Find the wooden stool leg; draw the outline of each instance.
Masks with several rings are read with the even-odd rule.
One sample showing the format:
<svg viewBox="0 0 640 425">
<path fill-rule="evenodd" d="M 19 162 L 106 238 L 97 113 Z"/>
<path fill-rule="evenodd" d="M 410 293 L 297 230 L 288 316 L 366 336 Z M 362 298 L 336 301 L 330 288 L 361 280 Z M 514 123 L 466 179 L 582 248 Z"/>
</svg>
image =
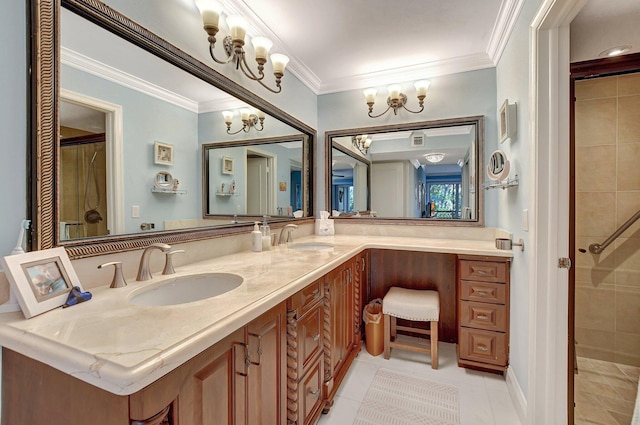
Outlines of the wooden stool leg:
<svg viewBox="0 0 640 425">
<path fill-rule="evenodd" d="M 391 325 L 390 332 L 391 340 L 395 340 L 395 339 L 397 335 L 397 319 L 395 316 L 391 316 Z"/>
<path fill-rule="evenodd" d="M 385 313 L 383 317 L 384 323 L 384 359 L 389 359 L 390 357 L 390 347 L 391 327 L 391 323 L 390 316 L 386 314 Z"/>
<path fill-rule="evenodd" d="M 431 351 L 431 361 L 432 369 L 438 369 L 438 321 L 431 321 L 430 324 Z"/>
</svg>

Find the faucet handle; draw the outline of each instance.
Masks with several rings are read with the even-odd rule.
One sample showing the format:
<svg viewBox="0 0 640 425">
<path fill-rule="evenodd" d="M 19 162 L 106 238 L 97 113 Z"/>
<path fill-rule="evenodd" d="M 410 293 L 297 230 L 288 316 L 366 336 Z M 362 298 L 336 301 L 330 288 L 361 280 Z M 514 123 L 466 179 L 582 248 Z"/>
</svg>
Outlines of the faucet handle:
<svg viewBox="0 0 640 425">
<path fill-rule="evenodd" d="M 166 259 L 164 269 L 162 273 L 163 275 L 167 275 L 174 274 L 175 272 L 172 261 L 173 254 L 177 253 L 181 253 L 186 252 L 183 250 L 176 250 L 172 251 L 166 251 L 165 253 Z"/>
<path fill-rule="evenodd" d="M 128 286 L 124 278 L 122 271 L 122 262 L 109 262 L 97 266 L 98 269 L 100 269 L 107 266 L 112 265 L 114 266 L 114 275 L 111 283 L 109 288 L 118 288 Z"/>
</svg>

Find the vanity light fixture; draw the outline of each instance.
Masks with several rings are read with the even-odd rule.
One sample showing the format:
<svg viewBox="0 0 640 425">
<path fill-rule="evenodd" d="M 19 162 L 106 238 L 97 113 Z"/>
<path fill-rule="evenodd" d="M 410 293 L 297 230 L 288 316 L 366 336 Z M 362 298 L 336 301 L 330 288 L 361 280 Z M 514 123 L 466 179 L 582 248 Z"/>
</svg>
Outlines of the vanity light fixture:
<svg viewBox="0 0 640 425">
<path fill-rule="evenodd" d="M 424 155 L 425 159 L 429 162 L 433 164 L 439 163 L 440 162 L 444 159 L 445 155 L 444 153 L 429 153 Z"/>
<path fill-rule="evenodd" d="M 373 107 L 377 91 L 375 88 L 370 88 L 363 91 L 369 110 L 368 115 L 372 118 L 376 118 L 381 116 L 393 109 L 394 115 L 397 115 L 400 108 L 403 108 L 409 112 L 414 113 L 421 113 L 424 109 L 424 101 L 430 82 L 426 80 L 421 80 L 414 83 L 415 86 L 420 109 L 416 111 L 406 108 L 407 96 L 401 92 L 401 86 L 396 84 L 389 86 L 388 91 L 389 95 L 387 99 L 387 109 L 378 115 L 373 115 Z"/>
<path fill-rule="evenodd" d="M 202 17 L 204 28 L 208 35 L 210 55 L 214 61 L 220 64 L 232 63 L 250 79 L 256 81 L 273 93 L 280 93 L 282 89 L 281 82 L 285 68 L 289 61 L 287 56 L 278 53 L 270 54 L 275 81 L 276 89 L 272 89 L 263 82 L 265 76 L 264 69 L 269 51 L 273 44 L 269 39 L 262 37 L 253 37 L 251 41 L 253 45 L 257 64 L 257 75 L 252 71 L 247 63 L 244 47 L 248 23 L 243 17 L 234 15 L 227 17 L 226 21 L 230 34 L 223 38 L 223 46 L 227 56 L 227 60 L 221 60 L 215 57 L 214 50 L 217 34 L 219 30 L 219 21 L 223 6 L 218 0 L 194 0 Z"/>
<path fill-rule="evenodd" d="M 223 111 L 222 114 L 227 127 L 227 133 L 231 135 L 239 134 L 242 131 L 248 133 L 252 127 L 258 131 L 262 131 L 264 128 L 264 124 L 265 116 L 264 112 L 257 110 L 254 114 L 247 108 L 242 108 L 240 111 L 241 118 L 243 125 L 240 129 L 234 132 L 231 132 L 231 126 L 233 122 L 234 111 Z"/>
<path fill-rule="evenodd" d="M 365 134 L 360 135 L 352 136 L 352 143 L 363 155 L 367 155 L 372 142 L 372 139 L 368 137 L 369 136 Z"/>
</svg>

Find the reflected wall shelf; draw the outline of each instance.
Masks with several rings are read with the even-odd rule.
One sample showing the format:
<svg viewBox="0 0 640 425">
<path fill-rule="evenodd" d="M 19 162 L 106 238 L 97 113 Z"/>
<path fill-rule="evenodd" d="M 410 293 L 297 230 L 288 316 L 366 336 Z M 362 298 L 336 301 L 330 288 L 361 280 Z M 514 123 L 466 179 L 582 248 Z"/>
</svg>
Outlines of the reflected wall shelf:
<svg viewBox="0 0 640 425">
<path fill-rule="evenodd" d="M 236 193 L 222 192 L 216 191 L 216 196 L 224 197 L 228 197 L 239 196 L 239 193 L 235 192 Z"/>
<path fill-rule="evenodd" d="M 517 174 L 512 180 L 508 178 L 504 180 L 500 181 L 491 181 L 483 183 L 483 188 L 486 190 L 498 188 L 506 189 L 506 188 L 518 186 L 519 182 Z"/>
<path fill-rule="evenodd" d="M 160 188 L 153 186 L 150 190 L 155 193 L 176 194 L 181 194 L 179 195 L 187 194 L 187 190 L 176 190 L 168 188 Z"/>
</svg>

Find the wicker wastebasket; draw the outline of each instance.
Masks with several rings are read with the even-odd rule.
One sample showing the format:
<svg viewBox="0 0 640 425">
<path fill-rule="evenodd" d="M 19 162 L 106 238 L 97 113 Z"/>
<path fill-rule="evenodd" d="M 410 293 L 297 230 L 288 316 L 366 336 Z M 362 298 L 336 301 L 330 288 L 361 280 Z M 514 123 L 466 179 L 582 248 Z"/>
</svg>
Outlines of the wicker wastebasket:
<svg viewBox="0 0 640 425">
<path fill-rule="evenodd" d="M 384 320 L 382 310 L 382 299 L 375 299 L 366 305 L 363 312 L 363 319 L 365 323 L 365 343 L 367 352 L 373 356 L 379 356 L 384 350 Z"/>
</svg>

